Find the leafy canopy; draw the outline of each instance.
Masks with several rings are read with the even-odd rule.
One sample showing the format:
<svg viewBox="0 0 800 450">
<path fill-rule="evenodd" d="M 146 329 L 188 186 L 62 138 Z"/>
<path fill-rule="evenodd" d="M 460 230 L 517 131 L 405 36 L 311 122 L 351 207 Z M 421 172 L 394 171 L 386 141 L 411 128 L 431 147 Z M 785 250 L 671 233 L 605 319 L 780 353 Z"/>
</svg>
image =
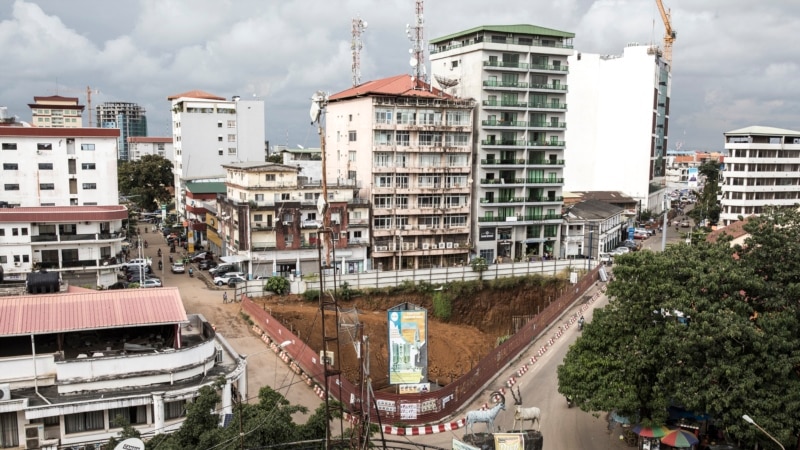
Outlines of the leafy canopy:
<svg viewBox="0 0 800 450">
<path fill-rule="evenodd" d="M 170 200 L 172 196 L 169 189 L 174 183 L 172 170 L 173 166 L 169 160 L 157 155 L 146 155 L 137 161 L 121 161 L 118 168 L 118 180 L 120 193 L 129 197 L 143 209 L 149 211 L 157 207 L 158 203 Z"/>
<path fill-rule="evenodd" d="M 608 287 L 609 305 L 596 312 L 578 340 L 570 349 L 558 371 L 559 392 L 572 398 L 586 412 L 614 411 L 647 425 L 665 424 L 668 406 L 680 406 L 697 414 L 707 414 L 733 437 L 751 443 L 768 439 L 755 428 L 742 420 L 742 415 L 748 414 L 789 448 L 794 448 L 800 426 L 800 252 L 800 214 L 796 208 L 769 209 L 762 216 L 750 218 L 744 228 L 751 235 L 740 245 L 731 245 L 731 237 L 723 237 L 717 243 L 701 242 L 691 246 L 681 244 L 670 246 L 662 253 L 642 251 L 619 256 L 614 267 L 615 280 Z"/>
</svg>

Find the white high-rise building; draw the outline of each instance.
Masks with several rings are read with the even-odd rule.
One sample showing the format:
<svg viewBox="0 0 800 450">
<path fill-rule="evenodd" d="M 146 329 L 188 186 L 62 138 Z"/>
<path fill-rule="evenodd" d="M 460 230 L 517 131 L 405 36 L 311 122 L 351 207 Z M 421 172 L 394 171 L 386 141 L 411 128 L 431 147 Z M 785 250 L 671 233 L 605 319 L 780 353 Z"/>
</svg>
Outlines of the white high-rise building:
<svg viewBox="0 0 800 450">
<path fill-rule="evenodd" d="M 171 103 L 174 151 L 173 172 L 175 177 L 176 205 L 180 215 L 184 217 L 184 186 L 186 180 L 207 179 L 223 181 L 225 177 L 225 171 L 221 165 L 239 162 L 249 162 L 266 161 L 265 138 L 264 103 L 261 99 L 248 100 L 235 96 L 230 100 L 198 90 L 172 95 L 167 98 Z"/>
<path fill-rule="evenodd" d="M 752 126 L 725 133 L 725 147 L 729 156 L 725 157 L 724 181 L 721 187 L 722 192 L 720 222 L 726 225 L 748 216 L 762 213 L 765 206 L 792 206 L 800 202 L 800 172 L 796 169 L 800 163 L 800 131 L 761 126 Z"/>
<path fill-rule="evenodd" d="M 669 65 L 661 56 L 658 49 L 650 45 L 630 44 L 621 55 L 605 55 L 578 53 L 569 57 L 570 90 L 566 97 L 569 108 L 566 115 L 569 126 L 566 133 L 568 145 L 565 153 L 567 162 L 564 171 L 565 191 L 620 191 L 637 200 L 642 208 L 657 212 L 662 210 L 665 191 L 666 156 L 669 121 L 671 74 Z"/>
<path fill-rule="evenodd" d="M 501 261 L 532 256 L 558 255 L 563 204 L 564 162 L 565 134 L 567 127 L 565 122 L 568 68 L 567 57 L 573 53 L 572 46 L 573 33 L 555 30 L 532 25 L 486 25 L 431 39 L 431 65 L 434 82 L 447 91 L 464 98 L 477 99 L 475 124 L 477 148 L 471 181 L 476 197 L 473 206 L 472 234 L 475 246 L 473 252 L 491 262 L 497 258 Z"/>
</svg>

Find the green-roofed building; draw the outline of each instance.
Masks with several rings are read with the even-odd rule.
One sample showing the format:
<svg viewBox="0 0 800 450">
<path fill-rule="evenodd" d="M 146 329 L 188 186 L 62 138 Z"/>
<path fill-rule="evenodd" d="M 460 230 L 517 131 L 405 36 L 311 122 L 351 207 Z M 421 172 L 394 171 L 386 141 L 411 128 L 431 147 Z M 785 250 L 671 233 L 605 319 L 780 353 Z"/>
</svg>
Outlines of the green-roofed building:
<svg viewBox="0 0 800 450">
<path fill-rule="evenodd" d="M 226 194 L 226 184 L 222 181 L 187 181 L 185 187 L 185 195 L 180 195 L 184 200 L 188 239 L 194 249 L 201 245 L 218 255 L 222 255 L 222 249 L 217 240 L 209 237 L 208 223 L 214 223 L 207 220 L 207 213 L 217 214 L 216 206 L 217 194 Z M 211 234 L 216 237 L 216 231 L 212 230 Z"/>
<path fill-rule="evenodd" d="M 477 141 L 477 154 L 473 180 L 477 197 L 472 233 L 477 254 L 489 261 L 561 254 L 560 248 L 563 199 L 566 103 L 568 70 L 567 58 L 573 54 L 574 33 L 526 24 L 510 25 L 483 25 L 435 38 L 430 40 L 432 84 L 452 95 L 477 100 L 475 124 Z"/>
</svg>

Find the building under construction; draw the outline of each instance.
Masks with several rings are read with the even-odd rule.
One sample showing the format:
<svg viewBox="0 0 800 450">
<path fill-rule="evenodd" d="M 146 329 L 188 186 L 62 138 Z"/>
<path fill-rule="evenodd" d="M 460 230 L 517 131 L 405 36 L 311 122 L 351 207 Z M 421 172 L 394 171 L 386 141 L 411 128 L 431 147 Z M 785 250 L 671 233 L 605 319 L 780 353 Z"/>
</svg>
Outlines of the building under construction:
<svg viewBox="0 0 800 450">
<path fill-rule="evenodd" d="M 147 122 L 144 108 L 135 103 L 125 102 L 106 102 L 96 107 L 96 122 L 100 128 L 116 128 L 120 129 L 120 135 L 118 145 L 118 160 L 128 161 L 130 158 L 128 138 L 133 137 L 147 136 Z"/>
</svg>

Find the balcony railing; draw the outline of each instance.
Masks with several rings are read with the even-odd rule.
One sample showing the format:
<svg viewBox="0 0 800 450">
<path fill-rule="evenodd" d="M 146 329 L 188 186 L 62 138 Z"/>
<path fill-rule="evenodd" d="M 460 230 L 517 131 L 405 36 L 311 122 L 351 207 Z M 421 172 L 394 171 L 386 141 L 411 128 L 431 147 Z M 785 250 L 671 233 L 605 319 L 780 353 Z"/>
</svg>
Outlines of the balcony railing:
<svg viewBox="0 0 800 450">
<path fill-rule="evenodd" d="M 568 86 L 564 84 L 565 85 L 559 84 L 530 84 L 529 88 L 534 89 L 538 89 L 557 90 L 566 91 Z"/>
<path fill-rule="evenodd" d="M 31 235 L 31 242 L 62 242 L 85 241 L 121 239 L 123 234 L 114 232 L 116 233 L 98 233 L 76 234 L 67 234 L 55 235 L 51 234 L 37 235 Z"/>
<path fill-rule="evenodd" d="M 530 65 L 527 63 L 514 62 L 496 61 L 484 61 L 483 64 L 486 67 L 510 68 L 528 69 Z"/>
<path fill-rule="evenodd" d="M 516 88 L 528 88 L 529 83 L 525 82 L 506 82 L 494 80 L 487 80 L 483 82 L 483 86 L 488 87 L 495 87 Z"/>
<path fill-rule="evenodd" d="M 440 45 L 438 44 L 431 46 L 430 53 L 434 54 L 450 50 L 481 43 L 492 44 L 505 44 L 543 47 L 556 48 L 573 49 L 570 38 L 567 44 L 548 39 L 544 40 L 510 37 L 500 40 L 494 37 L 484 38 L 483 34 L 471 39 L 457 43 L 444 44 Z"/>
<path fill-rule="evenodd" d="M 485 100 L 482 102 L 483 106 L 494 107 L 524 108 L 554 109 L 567 109 L 567 104 L 563 103 L 554 103 L 532 102 L 527 103 L 523 102 L 497 101 L 498 100 Z"/>
<path fill-rule="evenodd" d="M 536 141 L 514 140 L 482 140 L 480 145 L 489 146 L 517 146 L 528 147 L 551 146 L 565 146 L 565 141 Z"/>
<path fill-rule="evenodd" d="M 538 121 L 534 122 L 518 121 L 489 120 L 483 120 L 482 123 L 483 126 L 512 127 L 518 127 L 549 128 L 566 128 L 566 122 L 561 122 L 555 123 Z"/>
<path fill-rule="evenodd" d="M 504 178 L 496 179 L 481 179 L 480 182 L 482 184 L 498 184 L 502 185 L 513 184 L 563 184 L 563 178 L 549 177 L 551 178 L 514 178 L 502 179 Z"/>
<path fill-rule="evenodd" d="M 493 203 L 491 204 L 500 203 L 515 203 L 538 202 L 562 202 L 564 198 L 560 196 L 554 197 L 530 196 L 528 197 L 511 197 L 495 199 L 484 198 L 480 198 L 480 204 Z"/>
<path fill-rule="evenodd" d="M 543 214 L 539 215 L 525 215 L 503 216 L 487 216 L 478 218 L 478 222 L 509 222 L 532 221 L 540 221 L 561 219 L 561 216 L 558 214 Z"/>
</svg>

